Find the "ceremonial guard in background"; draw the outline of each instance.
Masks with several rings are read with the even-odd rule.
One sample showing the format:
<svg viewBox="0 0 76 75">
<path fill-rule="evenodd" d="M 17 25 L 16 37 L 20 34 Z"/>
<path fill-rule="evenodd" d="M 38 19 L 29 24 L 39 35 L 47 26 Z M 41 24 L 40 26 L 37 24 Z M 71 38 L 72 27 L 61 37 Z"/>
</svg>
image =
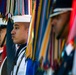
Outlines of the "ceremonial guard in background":
<svg viewBox="0 0 76 75">
<path fill-rule="evenodd" d="M 55 7 L 54 5 L 53 12 L 50 16 L 52 19 L 52 24 L 51 22 L 53 29 L 54 33 L 55 32 L 57 40 L 58 39 L 65 39 L 65 44 L 64 48 L 62 52 L 61 59 L 62 61 L 58 69 L 56 69 L 58 70 L 54 72 L 54 75 L 72 75 L 72 71 L 73 63 L 74 54 L 75 50 L 74 49 L 74 45 L 72 43 L 67 45 L 67 43 L 66 45 L 69 33 L 69 28 L 70 24 L 69 26 L 70 18 L 70 16 L 72 9 L 73 11 L 72 6 L 72 1 L 74 0 L 56 0 Z"/>
</svg>

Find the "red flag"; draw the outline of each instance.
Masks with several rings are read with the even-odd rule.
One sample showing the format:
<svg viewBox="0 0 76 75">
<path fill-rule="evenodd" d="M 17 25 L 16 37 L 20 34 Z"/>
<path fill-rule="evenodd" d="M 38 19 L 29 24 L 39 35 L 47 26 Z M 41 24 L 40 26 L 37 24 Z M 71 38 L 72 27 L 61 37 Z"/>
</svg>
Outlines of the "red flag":
<svg viewBox="0 0 76 75">
<path fill-rule="evenodd" d="M 74 39 L 76 35 L 76 0 L 73 0 L 72 7 L 71 17 L 69 18 L 71 18 L 70 21 L 70 30 L 67 42 L 67 44 L 71 42 L 70 41 L 74 40 Z"/>
</svg>

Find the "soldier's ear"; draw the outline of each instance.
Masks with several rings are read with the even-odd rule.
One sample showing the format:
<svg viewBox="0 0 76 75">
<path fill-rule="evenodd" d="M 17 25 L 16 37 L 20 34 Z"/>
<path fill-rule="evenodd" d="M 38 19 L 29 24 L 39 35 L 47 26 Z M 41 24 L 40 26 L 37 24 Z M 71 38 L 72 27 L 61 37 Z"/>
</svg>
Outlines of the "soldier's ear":
<svg viewBox="0 0 76 75">
<path fill-rule="evenodd" d="M 29 28 L 26 28 L 26 32 L 28 35 L 29 29 Z"/>
</svg>

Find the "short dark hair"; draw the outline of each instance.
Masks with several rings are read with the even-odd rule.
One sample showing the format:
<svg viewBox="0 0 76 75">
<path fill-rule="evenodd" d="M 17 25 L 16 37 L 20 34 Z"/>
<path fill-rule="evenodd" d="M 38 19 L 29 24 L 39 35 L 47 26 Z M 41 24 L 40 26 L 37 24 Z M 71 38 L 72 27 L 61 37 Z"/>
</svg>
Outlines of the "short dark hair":
<svg viewBox="0 0 76 75">
<path fill-rule="evenodd" d="M 8 27 L 5 25 L 0 25 L 0 29 L 3 29 Z"/>
</svg>

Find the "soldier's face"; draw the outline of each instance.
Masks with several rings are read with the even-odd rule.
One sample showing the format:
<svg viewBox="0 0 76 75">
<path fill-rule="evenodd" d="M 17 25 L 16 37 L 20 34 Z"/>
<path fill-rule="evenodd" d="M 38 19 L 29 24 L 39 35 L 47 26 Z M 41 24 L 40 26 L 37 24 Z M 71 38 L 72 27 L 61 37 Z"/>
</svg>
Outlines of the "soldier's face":
<svg viewBox="0 0 76 75">
<path fill-rule="evenodd" d="M 0 29 L 0 47 L 2 43 L 6 33 L 6 28 L 2 28 L 4 29 Z M 4 44 L 5 44 L 5 43 L 4 42 Z"/>
<path fill-rule="evenodd" d="M 66 13 L 63 13 L 52 18 L 52 22 L 53 30 L 55 33 L 57 38 L 59 39 L 60 38 L 64 38 L 68 36 L 69 28 L 69 20 L 68 22 L 69 17 L 69 13 L 68 12 L 64 12 Z M 65 26 L 64 30 L 63 28 Z M 62 29 L 63 29 L 63 30 L 62 30 Z"/>
<path fill-rule="evenodd" d="M 19 24 L 18 22 L 14 24 L 13 29 L 11 32 L 12 36 L 13 42 L 17 44 L 25 44 L 27 40 L 28 32 L 28 28 L 25 27 L 24 23 L 20 22 Z"/>
<path fill-rule="evenodd" d="M 3 41 L 6 34 L 6 28 L 0 28 L 0 50 L 3 50 L 3 47 L 1 47 Z M 0 55 L 0 66 L 2 62 L 2 52 Z M 4 43 L 3 46 L 5 43 L 4 41 Z"/>
</svg>

